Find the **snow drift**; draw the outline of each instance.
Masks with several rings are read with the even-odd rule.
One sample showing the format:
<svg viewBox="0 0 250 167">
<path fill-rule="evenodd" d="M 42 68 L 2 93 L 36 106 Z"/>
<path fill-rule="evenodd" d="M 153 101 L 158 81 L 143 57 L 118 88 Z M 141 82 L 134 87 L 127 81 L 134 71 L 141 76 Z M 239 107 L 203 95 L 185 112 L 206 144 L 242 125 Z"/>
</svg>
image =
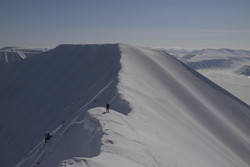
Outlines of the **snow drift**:
<svg viewBox="0 0 250 167">
<path fill-rule="evenodd" d="M 18 63 L 5 65 L 0 67 L 0 98 L 1 102 L 0 109 L 0 131 L 1 135 L 0 146 L 1 163 L 5 166 L 59 166 L 63 167 L 94 166 L 115 166 L 178 166 L 189 167 L 201 166 L 205 167 L 218 166 L 232 167 L 237 166 L 246 167 L 250 165 L 249 157 L 250 153 L 250 109 L 248 105 L 191 69 L 173 57 L 161 51 L 145 48 L 135 47 L 123 44 L 107 44 L 105 45 L 62 45 L 52 50 Z M 47 131 L 51 132 L 52 136 L 51 140 L 45 144 L 42 135 Z M 105 103 L 111 103 L 111 113 L 105 114 Z"/>
</svg>

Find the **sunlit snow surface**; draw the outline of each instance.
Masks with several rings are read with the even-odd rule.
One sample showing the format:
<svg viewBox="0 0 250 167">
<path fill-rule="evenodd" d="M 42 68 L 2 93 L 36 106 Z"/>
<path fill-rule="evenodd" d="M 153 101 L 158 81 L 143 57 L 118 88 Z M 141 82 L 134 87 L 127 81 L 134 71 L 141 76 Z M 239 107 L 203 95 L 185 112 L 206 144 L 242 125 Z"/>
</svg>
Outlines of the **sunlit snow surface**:
<svg viewBox="0 0 250 167">
<path fill-rule="evenodd" d="M 34 57 L 27 62 L 0 67 L 0 77 L 4 79 L 0 84 L 1 136 L 0 144 L 1 161 L 6 167 L 15 165 L 19 167 L 33 166 L 46 167 L 50 166 L 71 167 L 89 166 L 102 167 L 132 166 L 141 167 L 150 166 L 175 167 L 209 167 L 213 166 L 228 167 L 248 167 L 250 163 L 250 109 L 248 105 L 188 67 L 173 57 L 161 51 L 145 48 L 135 47 L 123 44 L 108 45 L 62 45 L 38 57 Z M 50 131 L 53 137 L 48 143 L 44 144 L 43 135 L 44 131 Z M 105 103 L 111 103 L 110 113 L 105 113 Z"/>
</svg>

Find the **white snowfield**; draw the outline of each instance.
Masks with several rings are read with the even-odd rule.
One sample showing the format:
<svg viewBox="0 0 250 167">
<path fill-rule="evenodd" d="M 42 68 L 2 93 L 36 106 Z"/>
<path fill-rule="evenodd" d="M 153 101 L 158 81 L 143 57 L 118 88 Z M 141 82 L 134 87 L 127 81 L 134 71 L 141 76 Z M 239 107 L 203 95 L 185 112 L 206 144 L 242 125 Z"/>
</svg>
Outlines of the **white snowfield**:
<svg viewBox="0 0 250 167">
<path fill-rule="evenodd" d="M 33 167 L 129 167 L 250 167 L 250 107 L 245 103 L 171 56 L 161 51 L 147 48 L 136 47 L 124 44 L 106 44 L 104 45 L 62 45 L 54 49 L 21 62 L 0 66 L 0 158 L 1 166 Z M 43 135 L 47 130 L 53 136 L 48 142 L 44 143 Z M 111 104 L 110 113 L 105 113 L 105 103 Z"/>
</svg>

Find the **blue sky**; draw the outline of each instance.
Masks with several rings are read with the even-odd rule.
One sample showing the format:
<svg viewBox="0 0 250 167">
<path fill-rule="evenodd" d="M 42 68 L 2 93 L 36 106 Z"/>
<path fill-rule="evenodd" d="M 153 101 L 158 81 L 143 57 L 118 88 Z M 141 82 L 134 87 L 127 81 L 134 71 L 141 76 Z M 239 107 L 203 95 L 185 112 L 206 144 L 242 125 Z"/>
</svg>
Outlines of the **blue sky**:
<svg viewBox="0 0 250 167">
<path fill-rule="evenodd" d="M 51 48 L 64 43 L 81 44 L 90 43 L 115 43 L 119 42 L 142 46 L 163 47 L 168 48 L 172 47 L 189 48 L 235 48 L 250 49 L 250 0 L 1 0 L 0 20 L 1 24 L 0 29 L 0 47 L 7 46 L 46 47 Z"/>
</svg>

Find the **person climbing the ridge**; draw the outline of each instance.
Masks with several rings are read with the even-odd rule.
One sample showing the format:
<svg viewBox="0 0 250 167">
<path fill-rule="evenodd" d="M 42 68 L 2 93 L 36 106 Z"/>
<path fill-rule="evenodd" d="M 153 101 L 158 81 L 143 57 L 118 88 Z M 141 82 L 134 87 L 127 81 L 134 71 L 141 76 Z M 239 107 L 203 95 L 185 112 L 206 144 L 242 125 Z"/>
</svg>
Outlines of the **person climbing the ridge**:
<svg viewBox="0 0 250 167">
<path fill-rule="evenodd" d="M 106 113 L 109 113 L 109 110 L 110 106 L 107 102 L 106 107 Z"/>
<path fill-rule="evenodd" d="M 49 134 L 51 133 L 45 133 L 45 143 L 47 143 L 50 139 L 50 138 L 53 136 Z"/>
</svg>

